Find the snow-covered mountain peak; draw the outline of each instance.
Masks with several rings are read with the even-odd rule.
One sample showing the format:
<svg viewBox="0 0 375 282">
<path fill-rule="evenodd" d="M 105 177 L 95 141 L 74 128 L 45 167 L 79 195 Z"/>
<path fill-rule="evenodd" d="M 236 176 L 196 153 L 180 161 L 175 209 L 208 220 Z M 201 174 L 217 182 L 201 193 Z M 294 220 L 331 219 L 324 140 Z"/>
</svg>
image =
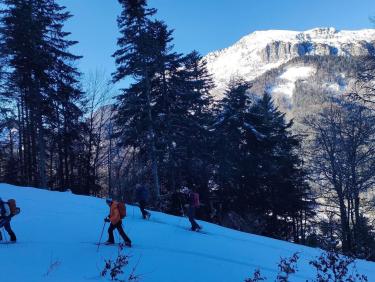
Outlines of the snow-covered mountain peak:
<svg viewBox="0 0 375 282">
<path fill-rule="evenodd" d="M 242 38 L 232 46 L 221 50 L 210 53 L 205 57 L 209 70 L 213 75 L 217 88 L 217 94 L 221 94 L 226 85 L 232 77 L 236 76 L 251 80 L 261 75 L 272 68 L 276 68 L 294 58 L 304 56 L 323 56 L 327 55 L 340 56 L 361 56 L 374 54 L 375 48 L 375 29 L 352 30 L 343 30 L 339 31 L 332 27 L 325 28 L 316 28 L 305 31 L 275 30 L 256 31 Z"/>
<path fill-rule="evenodd" d="M 212 53 L 222 53 L 222 51 L 236 47 L 246 47 L 255 48 L 267 45 L 272 42 L 288 42 L 295 43 L 307 41 L 322 42 L 329 42 L 333 44 L 338 44 L 365 41 L 371 41 L 375 40 L 375 29 L 349 30 L 338 30 L 333 27 L 324 27 L 320 28 L 315 28 L 305 31 L 277 30 L 266 30 L 256 31 L 243 37 L 231 47 L 218 51 Z"/>
</svg>

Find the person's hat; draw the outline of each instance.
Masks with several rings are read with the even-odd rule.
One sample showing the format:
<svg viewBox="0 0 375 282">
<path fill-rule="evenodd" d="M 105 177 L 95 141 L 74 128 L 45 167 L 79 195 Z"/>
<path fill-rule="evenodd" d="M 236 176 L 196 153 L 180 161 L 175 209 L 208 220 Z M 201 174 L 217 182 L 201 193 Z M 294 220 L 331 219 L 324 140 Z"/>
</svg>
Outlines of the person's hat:
<svg viewBox="0 0 375 282">
<path fill-rule="evenodd" d="M 186 194 L 190 193 L 190 189 L 187 187 L 182 187 L 182 189 L 180 191 L 185 194 Z"/>
</svg>

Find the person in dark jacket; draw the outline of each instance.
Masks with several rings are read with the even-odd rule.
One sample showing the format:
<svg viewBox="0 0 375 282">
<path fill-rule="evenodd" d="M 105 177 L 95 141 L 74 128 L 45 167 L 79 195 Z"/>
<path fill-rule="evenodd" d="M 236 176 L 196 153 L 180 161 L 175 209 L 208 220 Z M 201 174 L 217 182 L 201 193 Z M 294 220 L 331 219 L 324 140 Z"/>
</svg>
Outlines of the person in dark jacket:
<svg viewBox="0 0 375 282">
<path fill-rule="evenodd" d="M 1 198 L 0 199 L 0 230 L 3 226 L 5 230 L 6 230 L 10 237 L 10 241 L 15 243 L 16 241 L 16 236 L 12 229 L 10 224 L 12 216 L 10 210 L 8 202 L 3 202 Z M 0 241 L 2 241 L 2 235 L 0 231 Z"/>
<path fill-rule="evenodd" d="M 140 210 L 144 219 L 149 219 L 151 215 L 145 208 L 149 197 L 149 192 L 147 186 L 143 184 L 137 184 L 136 187 L 136 197 L 139 204 Z"/>
<path fill-rule="evenodd" d="M 110 225 L 108 229 L 108 234 L 109 236 L 107 241 L 106 244 L 114 244 L 114 237 L 113 232 L 116 228 L 124 241 L 126 246 L 131 247 L 131 241 L 130 239 L 125 233 L 122 226 L 122 222 L 120 213 L 117 202 L 112 200 L 113 199 L 107 199 L 106 202 L 110 208 L 110 215 L 103 220 L 106 222 L 110 222 Z"/>
<path fill-rule="evenodd" d="M 194 231 L 198 231 L 203 228 L 200 227 L 195 220 L 196 210 L 199 206 L 199 195 L 191 190 L 187 188 L 184 188 L 183 191 L 187 196 L 187 203 L 188 201 L 187 208 L 187 213 L 189 220 L 191 224 L 191 230 Z"/>
</svg>

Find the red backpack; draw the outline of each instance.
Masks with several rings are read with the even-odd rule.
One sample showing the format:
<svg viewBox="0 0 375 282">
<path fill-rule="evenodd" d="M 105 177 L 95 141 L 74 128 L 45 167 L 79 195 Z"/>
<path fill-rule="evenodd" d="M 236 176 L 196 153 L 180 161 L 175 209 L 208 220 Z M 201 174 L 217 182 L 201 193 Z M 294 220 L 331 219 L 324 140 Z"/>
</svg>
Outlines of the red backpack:
<svg viewBox="0 0 375 282">
<path fill-rule="evenodd" d="M 9 199 L 7 203 L 8 203 L 9 208 L 10 212 L 11 217 L 12 216 L 16 215 L 20 213 L 20 208 L 17 207 L 16 202 L 14 199 Z"/>
<path fill-rule="evenodd" d="M 194 207 L 199 207 L 200 205 L 199 194 L 194 192 L 195 193 L 192 193 Z"/>
<path fill-rule="evenodd" d="M 126 207 L 125 203 L 121 202 L 118 202 L 118 208 L 120 215 L 121 219 L 125 218 L 126 216 Z"/>
</svg>

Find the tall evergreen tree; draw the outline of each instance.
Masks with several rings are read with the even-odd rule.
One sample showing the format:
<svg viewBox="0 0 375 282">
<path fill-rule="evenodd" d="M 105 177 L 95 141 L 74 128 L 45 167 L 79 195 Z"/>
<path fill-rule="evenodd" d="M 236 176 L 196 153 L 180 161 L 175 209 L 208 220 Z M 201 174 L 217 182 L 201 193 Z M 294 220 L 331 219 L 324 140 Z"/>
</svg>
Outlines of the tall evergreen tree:
<svg viewBox="0 0 375 282">
<path fill-rule="evenodd" d="M 118 68 L 113 77 L 115 82 L 128 77 L 133 82 L 118 96 L 117 115 L 117 122 L 118 134 L 123 145 L 136 151 L 138 157 L 152 173 L 155 196 L 159 197 L 161 188 L 174 191 L 181 186 L 182 182 L 192 184 L 193 175 L 192 162 L 198 162 L 194 159 L 197 154 L 197 142 L 204 143 L 202 137 L 209 130 L 203 125 L 207 124 L 209 101 L 208 91 L 212 88 L 212 82 L 202 59 L 195 51 L 185 57 L 173 51 L 172 39 L 172 33 L 163 22 L 150 18 L 157 12 L 153 9 L 147 9 L 145 1 L 120 1 L 125 9 L 119 19 L 119 25 L 122 36 L 118 42 L 119 50 L 114 54 Z"/>
<path fill-rule="evenodd" d="M 300 140 L 291 132 L 292 121 L 287 122 L 285 118 L 285 114 L 280 112 L 273 104 L 271 96 L 266 93 L 262 98 L 255 103 L 250 110 L 251 116 L 251 122 L 257 132 L 262 133 L 262 138 L 255 140 L 252 146 L 250 155 L 253 163 L 256 164 L 251 172 L 250 185 L 254 187 L 253 197 L 251 202 L 257 213 L 260 213 L 265 220 L 267 225 L 264 232 L 268 235 L 280 238 L 297 240 L 304 238 L 304 233 L 302 220 L 309 216 L 310 209 L 311 211 L 309 188 L 306 177 L 306 173 L 302 165 L 302 160 L 299 155 L 300 149 Z"/>
<path fill-rule="evenodd" d="M 140 154 L 144 159 L 146 163 L 150 160 L 154 187 L 154 193 L 157 198 L 160 194 L 160 186 L 156 145 L 156 138 L 154 126 L 153 111 L 152 80 L 157 69 L 156 60 L 158 45 L 155 35 L 151 27 L 151 21 L 150 17 L 155 14 L 156 9 L 148 9 L 145 0 L 136 1 L 134 0 L 119 0 L 123 10 L 121 15 L 118 19 L 118 25 L 120 30 L 121 36 L 118 40 L 117 44 L 119 48 L 114 54 L 117 66 L 117 70 L 113 75 L 114 83 L 128 77 L 134 81 L 131 86 L 124 90 L 118 97 L 119 104 L 117 109 L 118 113 L 116 118 L 121 132 L 121 138 L 124 145 L 128 145 L 140 150 Z"/>
<path fill-rule="evenodd" d="M 79 73 L 73 64 L 79 57 L 71 54 L 68 49 L 77 42 L 66 39 L 71 34 L 63 31 L 64 22 L 72 16 L 54 0 L 37 0 L 33 1 L 21 0 L 2 0 L 4 8 L 1 12 L 1 40 L 0 44 L 2 57 L 6 59 L 6 86 L 2 94 L 12 93 L 12 106 L 17 109 L 17 131 L 19 136 L 18 149 L 21 183 L 43 187 L 52 186 L 60 187 L 71 184 L 68 180 L 72 171 L 72 164 L 67 164 L 73 160 L 73 154 L 68 152 L 68 148 L 72 146 L 70 135 L 79 124 L 78 119 L 82 115 L 78 106 L 82 98 L 82 93 L 79 88 Z M 54 156 L 56 151 L 55 144 L 52 140 L 58 141 L 58 157 L 63 162 L 54 162 Z M 59 176 L 54 175 L 55 170 L 64 172 Z"/>
<path fill-rule="evenodd" d="M 208 180 L 209 176 L 208 168 L 209 142 L 207 142 L 210 135 L 208 127 L 211 121 L 210 97 L 209 94 L 213 84 L 210 76 L 207 71 L 205 63 L 195 50 L 180 60 L 174 60 L 178 63 L 173 69 L 169 69 L 166 74 L 164 83 L 166 92 L 161 96 L 164 102 L 163 106 L 165 115 L 161 122 L 160 133 L 162 141 L 166 139 L 163 171 L 166 173 L 165 177 L 170 190 L 175 191 L 183 185 L 187 185 L 196 189 L 207 197 L 208 195 Z"/>
<path fill-rule="evenodd" d="M 203 200 L 207 203 L 209 195 L 209 183 L 211 175 L 213 157 L 212 152 L 212 145 L 213 135 L 210 130 L 213 120 L 211 90 L 214 86 L 212 78 L 207 69 L 206 63 L 200 55 L 195 50 L 185 56 L 182 69 L 184 78 L 184 85 L 185 91 L 183 97 L 183 103 L 186 110 L 180 129 L 183 139 L 178 143 L 185 146 L 186 154 L 184 158 L 182 169 L 187 178 L 186 181 L 190 187 L 194 187 L 200 195 Z"/>
<path fill-rule="evenodd" d="M 219 104 L 219 113 L 214 124 L 215 138 L 216 174 L 216 180 L 220 188 L 220 196 L 223 203 L 224 212 L 232 210 L 236 211 L 242 214 L 249 210 L 249 200 L 246 196 L 245 190 L 247 189 L 246 177 L 251 173 L 254 164 L 250 161 L 250 150 L 252 145 L 257 138 L 262 138 L 261 134 L 255 130 L 251 123 L 249 110 L 252 101 L 249 95 L 250 83 L 240 80 L 232 80 L 229 85 L 224 97 Z"/>
<path fill-rule="evenodd" d="M 224 212 L 235 211 L 245 217 L 249 214 L 255 215 L 264 225 L 258 232 L 271 236 L 286 239 L 293 239 L 298 240 L 305 235 L 301 225 L 301 220 L 309 211 L 308 187 L 305 173 L 301 166 L 302 162 L 298 155 L 299 142 L 297 137 L 292 134 L 290 130 L 292 122 L 287 123 L 283 114 L 274 106 L 270 95 L 266 94 L 261 99 L 253 98 L 249 94 L 250 85 L 242 81 L 235 81 L 230 84 L 225 96 L 220 104 L 221 110 L 214 127 L 216 133 L 215 144 L 217 160 L 216 178 L 224 206 Z"/>
</svg>

